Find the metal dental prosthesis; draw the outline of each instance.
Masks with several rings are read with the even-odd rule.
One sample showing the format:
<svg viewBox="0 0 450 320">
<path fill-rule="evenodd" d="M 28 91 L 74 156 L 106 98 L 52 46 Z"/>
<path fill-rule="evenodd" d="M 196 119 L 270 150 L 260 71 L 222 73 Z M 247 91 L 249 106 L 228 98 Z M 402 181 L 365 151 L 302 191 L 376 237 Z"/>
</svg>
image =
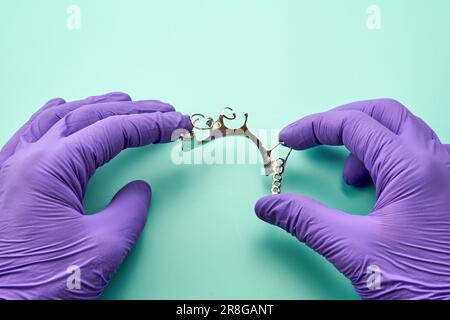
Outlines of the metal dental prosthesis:
<svg viewBox="0 0 450 320">
<path fill-rule="evenodd" d="M 181 134 L 182 146 L 182 150 L 186 152 L 205 144 L 218 138 L 222 138 L 228 136 L 243 136 L 251 140 L 258 148 L 263 159 L 265 176 L 273 175 L 273 179 L 271 192 L 274 194 L 281 194 L 282 175 L 285 169 L 285 166 L 292 149 L 290 150 L 285 158 L 272 159 L 272 154 L 273 150 L 284 144 L 280 143 L 272 148 L 267 148 L 257 136 L 247 127 L 248 113 L 244 113 L 245 121 L 239 128 L 231 128 L 226 125 L 225 120 L 235 120 L 237 116 L 232 109 L 227 107 L 222 111 L 216 121 L 202 114 L 195 114 L 190 117 L 191 122 L 193 127 L 192 131 Z M 205 137 L 199 138 L 195 135 L 195 130 L 208 131 Z"/>
</svg>

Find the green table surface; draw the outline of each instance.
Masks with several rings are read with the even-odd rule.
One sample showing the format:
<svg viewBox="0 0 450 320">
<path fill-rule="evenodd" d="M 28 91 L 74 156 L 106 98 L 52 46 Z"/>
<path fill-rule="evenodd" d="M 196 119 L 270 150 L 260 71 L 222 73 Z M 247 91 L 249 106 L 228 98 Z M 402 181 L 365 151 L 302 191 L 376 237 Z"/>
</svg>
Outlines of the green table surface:
<svg viewBox="0 0 450 320">
<path fill-rule="evenodd" d="M 50 1 L 2 0 L 0 6 L 0 141 L 4 143 L 29 116 L 49 98 L 60 96 L 70 100 L 111 91 L 126 91 L 135 99 L 157 99 L 168 101 L 187 114 L 199 112 L 216 115 L 226 106 L 232 106 L 239 112 L 250 113 L 249 126 L 256 130 L 277 130 L 300 117 L 355 100 L 390 96 L 401 101 L 433 127 L 444 142 L 450 142 L 449 118 L 450 4 L 448 0 L 423 1 L 377 0 L 375 4 L 381 9 L 381 30 L 369 30 L 366 25 L 368 7 L 373 1 L 357 0 L 266 0 L 116 1 L 98 0 Z M 170 156 L 180 144 L 152 146 L 126 151 L 96 173 L 89 186 L 84 202 L 91 213 L 101 210 L 124 184 L 135 179 L 146 179 L 152 186 L 154 194 L 147 224 L 138 242 L 102 296 L 106 299 L 358 299 L 351 284 L 324 259 L 283 231 L 262 222 L 254 214 L 254 204 L 259 197 L 269 193 L 271 179 L 261 175 L 259 164 L 176 165 Z M 359 190 L 346 186 L 340 177 L 347 150 L 341 148 L 322 147 L 291 155 L 285 177 L 284 191 L 304 194 L 354 214 L 368 214 L 375 200 L 373 187 Z M 81 30 L 68 30 L 66 8 L 75 3 L 81 10 Z"/>
</svg>

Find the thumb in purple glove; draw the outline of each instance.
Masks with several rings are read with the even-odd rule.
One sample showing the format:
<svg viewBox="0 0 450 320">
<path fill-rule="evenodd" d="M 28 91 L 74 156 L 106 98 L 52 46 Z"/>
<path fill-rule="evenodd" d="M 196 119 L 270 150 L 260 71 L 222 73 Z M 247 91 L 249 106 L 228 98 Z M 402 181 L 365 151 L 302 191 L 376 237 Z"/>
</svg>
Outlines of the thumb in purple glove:
<svg viewBox="0 0 450 320">
<path fill-rule="evenodd" d="M 136 181 L 125 186 L 102 212 L 94 215 L 85 215 L 83 199 L 88 181 L 97 168 L 108 162 L 124 149 L 171 141 L 172 133 L 180 129 L 191 129 L 189 118 L 176 112 L 172 106 L 158 101 L 132 101 L 128 95 L 121 93 L 112 93 L 105 95 L 67 103 L 61 99 L 51 100 L 32 117 L 13 137 L 0 152 L 0 298 L 11 299 L 91 299 L 99 296 L 137 239 L 146 221 L 151 195 L 150 187 L 146 182 Z"/>
<path fill-rule="evenodd" d="M 326 258 L 350 280 L 361 297 L 367 299 L 450 299 L 450 197 L 450 158 L 448 146 L 442 144 L 434 132 L 420 119 L 415 116 L 399 103 L 393 100 L 385 99 L 358 102 L 336 108 L 324 113 L 308 116 L 283 129 L 279 138 L 288 146 L 298 150 L 303 150 L 319 145 L 345 145 L 351 153 L 344 167 L 343 175 L 346 182 L 355 186 L 363 185 L 371 177 L 376 187 L 377 200 L 374 208 L 368 216 L 354 216 L 328 207 L 304 196 L 292 195 L 279 195 L 264 197 L 257 202 L 255 209 L 261 219 L 284 229 Z"/>
</svg>

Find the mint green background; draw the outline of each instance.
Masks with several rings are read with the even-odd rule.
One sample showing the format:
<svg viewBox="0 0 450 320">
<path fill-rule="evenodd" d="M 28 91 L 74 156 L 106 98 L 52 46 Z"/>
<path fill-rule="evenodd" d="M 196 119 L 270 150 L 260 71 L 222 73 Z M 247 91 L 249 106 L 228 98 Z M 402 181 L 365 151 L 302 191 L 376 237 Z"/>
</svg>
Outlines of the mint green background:
<svg viewBox="0 0 450 320">
<path fill-rule="evenodd" d="M 182 112 L 216 114 L 225 106 L 233 106 L 241 112 L 250 112 L 250 128 L 277 129 L 302 116 L 354 100 L 379 97 L 393 97 L 399 99 L 432 126 L 444 141 L 450 142 L 449 120 L 450 2 L 446 0 L 423 1 L 389 0 L 366 1 L 346 0 L 315 1 L 257 0 L 126 1 L 74 0 L 82 9 L 82 30 L 69 32 L 66 27 L 66 7 L 72 2 L 43 0 L 39 1 L 1 0 L 0 8 L 0 143 L 4 143 L 27 118 L 48 99 L 59 95 L 69 100 L 116 90 L 128 92 L 136 99 L 159 99 L 170 102 Z M 271 179 L 259 175 L 259 167 L 254 165 L 202 166 L 175 166 L 170 160 L 171 144 L 126 151 L 96 174 L 91 183 L 86 198 L 86 207 L 93 212 L 101 210 L 121 186 L 134 179 L 145 179 L 152 184 L 154 195 L 147 225 L 139 241 L 104 294 L 105 299 L 159 298 L 357 299 L 350 283 L 325 260 L 284 232 L 262 222 L 255 217 L 252 206 L 259 197 L 268 193 Z M 293 154 L 285 179 L 285 191 L 306 194 L 337 208 L 353 213 L 368 213 L 374 201 L 373 189 L 357 190 L 343 185 L 340 172 L 347 152 L 340 148 L 319 148 L 311 151 Z M 366 8 L 373 2 L 381 6 L 382 12 L 382 30 L 372 32 L 366 28 Z"/>
</svg>

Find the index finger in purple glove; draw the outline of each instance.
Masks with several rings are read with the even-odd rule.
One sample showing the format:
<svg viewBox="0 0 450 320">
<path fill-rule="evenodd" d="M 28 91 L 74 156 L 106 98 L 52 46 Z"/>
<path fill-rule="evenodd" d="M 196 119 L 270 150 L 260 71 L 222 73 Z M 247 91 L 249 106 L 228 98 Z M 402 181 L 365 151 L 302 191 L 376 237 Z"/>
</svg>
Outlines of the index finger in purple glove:
<svg viewBox="0 0 450 320">
<path fill-rule="evenodd" d="M 350 103 L 332 109 L 332 111 L 359 111 L 368 115 L 383 125 L 394 133 L 417 144 L 421 143 L 423 146 L 428 147 L 430 138 L 439 142 L 439 139 L 431 128 L 419 118 L 415 116 L 402 104 L 396 100 L 392 99 L 375 99 Z M 358 186 L 364 186 L 370 179 L 370 175 L 362 162 L 353 155 L 350 154 L 344 167 L 343 174 L 344 179 L 349 185 Z"/>
<path fill-rule="evenodd" d="M 287 146 L 299 150 L 304 150 L 319 145 L 345 145 L 358 159 L 362 161 L 374 179 L 378 179 L 386 176 L 389 172 L 383 172 L 385 156 L 398 144 L 398 137 L 384 126 L 364 113 L 356 111 L 330 111 L 309 116 L 299 120 L 288 126 L 281 131 L 278 138 Z"/>
<path fill-rule="evenodd" d="M 72 155 L 71 159 L 81 162 L 74 167 L 86 169 L 88 178 L 94 173 L 95 169 L 107 163 L 124 149 L 138 147 L 149 144 L 169 142 L 173 140 L 173 134 L 182 130 L 191 130 L 192 126 L 189 117 L 177 112 L 156 112 L 152 113 L 147 113 L 110 116 L 76 132 L 65 138 L 65 146 Z"/>
</svg>

